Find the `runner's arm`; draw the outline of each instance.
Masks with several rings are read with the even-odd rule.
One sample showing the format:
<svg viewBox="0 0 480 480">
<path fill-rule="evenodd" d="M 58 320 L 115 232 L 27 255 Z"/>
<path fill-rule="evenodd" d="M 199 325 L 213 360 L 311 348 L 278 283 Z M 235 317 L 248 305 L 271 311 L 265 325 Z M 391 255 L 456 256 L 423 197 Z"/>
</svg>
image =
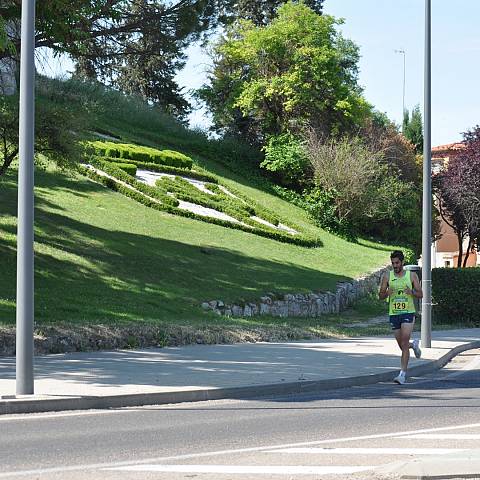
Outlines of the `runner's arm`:
<svg viewBox="0 0 480 480">
<path fill-rule="evenodd" d="M 383 300 L 390 296 L 390 292 L 388 283 L 388 279 L 386 275 L 383 275 L 380 286 L 379 293 L 379 300 Z"/>
<path fill-rule="evenodd" d="M 412 272 L 411 278 L 412 280 L 413 288 L 411 294 L 417 298 L 423 298 L 423 292 L 420 284 L 419 279 L 416 273 Z"/>
</svg>

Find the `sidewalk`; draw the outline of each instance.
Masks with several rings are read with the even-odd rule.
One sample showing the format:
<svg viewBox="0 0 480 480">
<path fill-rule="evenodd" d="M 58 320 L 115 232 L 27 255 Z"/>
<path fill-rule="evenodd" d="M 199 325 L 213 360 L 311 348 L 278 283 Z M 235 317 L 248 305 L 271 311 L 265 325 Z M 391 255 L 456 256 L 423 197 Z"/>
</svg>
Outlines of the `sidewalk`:
<svg viewBox="0 0 480 480">
<path fill-rule="evenodd" d="M 393 337 L 365 337 L 352 339 L 307 341 L 303 342 L 220 345 L 200 345 L 154 349 L 89 352 L 40 356 L 35 358 L 35 395 L 15 398 L 15 357 L 0 357 L 0 414 L 146 405 L 226 398 L 243 398 L 263 395 L 315 391 L 391 380 L 399 368 L 399 350 Z M 412 355 L 409 375 L 421 375 L 438 369 L 463 350 L 470 348 L 480 348 L 480 329 L 434 331 L 431 349 L 424 349 L 420 361 Z"/>
</svg>

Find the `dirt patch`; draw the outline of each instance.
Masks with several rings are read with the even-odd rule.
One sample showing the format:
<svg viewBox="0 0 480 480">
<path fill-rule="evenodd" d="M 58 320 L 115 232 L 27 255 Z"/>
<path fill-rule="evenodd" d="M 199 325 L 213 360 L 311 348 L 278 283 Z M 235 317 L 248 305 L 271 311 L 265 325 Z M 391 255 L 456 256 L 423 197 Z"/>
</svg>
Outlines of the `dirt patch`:
<svg viewBox="0 0 480 480">
<path fill-rule="evenodd" d="M 252 343 L 261 341 L 274 342 L 309 339 L 316 338 L 312 333 L 300 328 L 278 326 L 251 328 L 206 326 L 202 327 L 182 326 L 153 326 L 149 325 L 113 326 L 96 325 L 92 326 L 48 326 L 36 328 L 34 334 L 35 354 L 43 354 L 136 348 L 175 346 L 194 344 L 228 344 L 248 342 Z M 0 327 L 0 356 L 15 356 L 15 328 Z"/>
</svg>

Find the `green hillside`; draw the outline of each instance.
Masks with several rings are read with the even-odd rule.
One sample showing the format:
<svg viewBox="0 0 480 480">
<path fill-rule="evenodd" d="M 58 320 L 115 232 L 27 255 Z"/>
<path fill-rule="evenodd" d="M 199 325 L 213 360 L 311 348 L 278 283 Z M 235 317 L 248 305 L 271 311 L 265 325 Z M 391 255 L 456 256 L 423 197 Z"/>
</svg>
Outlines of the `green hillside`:
<svg viewBox="0 0 480 480">
<path fill-rule="evenodd" d="M 105 108 L 93 118 L 89 131 L 82 134 L 85 140 L 106 140 L 93 132 L 116 137 L 118 141 L 161 149 L 173 149 L 193 159 L 193 165 L 253 203 L 298 227 L 305 236 L 316 239 L 317 247 L 309 248 L 244 231 L 181 216 L 145 206 L 78 173 L 59 170 L 50 165 L 36 171 L 36 322 L 40 324 L 71 323 L 93 324 L 119 322 L 158 322 L 193 323 L 216 322 L 216 316 L 201 310 L 201 303 L 213 299 L 232 300 L 257 298 L 266 292 L 297 292 L 333 289 L 338 281 L 356 277 L 386 263 L 391 247 L 367 241 L 350 243 L 316 227 L 303 210 L 277 197 L 267 182 L 234 162 L 235 145 L 209 140 L 202 133 L 189 131 L 139 102 L 113 101 L 106 92 L 100 100 Z M 2 259 L 2 274 L 0 278 L 0 324 L 11 325 L 15 322 L 16 217 L 16 171 L 13 167 L 0 181 L 0 255 Z"/>
</svg>

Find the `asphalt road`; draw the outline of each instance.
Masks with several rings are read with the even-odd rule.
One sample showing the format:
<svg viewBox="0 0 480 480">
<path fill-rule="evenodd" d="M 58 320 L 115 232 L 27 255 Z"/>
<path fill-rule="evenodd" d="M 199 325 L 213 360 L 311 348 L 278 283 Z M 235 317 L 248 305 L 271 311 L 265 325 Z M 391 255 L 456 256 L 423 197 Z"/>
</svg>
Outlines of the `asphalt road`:
<svg viewBox="0 0 480 480">
<path fill-rule="evenodd" d="M 465 352 L 440 372 L 421 378 L 413 378 L 404 386 L 389 383 L 324 392 L 320 394 L 238 401 L 220 401 L 99 411 L 0 416 L 0 479 L 33 478 L 41 480 L 73 479 L 233 479 L 299 478 L 303 479 L 356 478 L 384 478 L 377 467 L 406 459 L 457 454 L 460 450 L 480 448 L 480 350 Z"/>
</svg>

